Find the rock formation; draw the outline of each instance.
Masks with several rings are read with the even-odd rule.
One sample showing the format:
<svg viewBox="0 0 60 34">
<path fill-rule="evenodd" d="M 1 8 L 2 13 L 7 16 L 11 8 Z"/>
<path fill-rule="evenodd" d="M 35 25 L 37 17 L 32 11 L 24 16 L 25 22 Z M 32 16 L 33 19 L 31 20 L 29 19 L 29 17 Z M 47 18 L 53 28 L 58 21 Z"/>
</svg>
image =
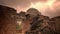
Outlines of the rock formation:
<svg viewBox="0 0 60 34">
<path fill-rule="evenodd" d="M 59 27 L 60 23 L 60 17 L 49 18 L 48 16 L 41 15 L 41 14 L 37 9 L 31 8 L 29 9 L 28 9 L 25 16 L 27 18 L 22 22 L 23 24 L 23 31 L 22 29 L 23 32 L 21 33 L 26 34 L 60 34 L 60 25 Z"/>
<path fill-rule="evenodd" d="M 0 5 L 0 34 L 17 34 L 16 31 L 16 20 L 15 16 L 16 14 L 16 10 L 12 8 L 5 6 Z"/>
</svg>

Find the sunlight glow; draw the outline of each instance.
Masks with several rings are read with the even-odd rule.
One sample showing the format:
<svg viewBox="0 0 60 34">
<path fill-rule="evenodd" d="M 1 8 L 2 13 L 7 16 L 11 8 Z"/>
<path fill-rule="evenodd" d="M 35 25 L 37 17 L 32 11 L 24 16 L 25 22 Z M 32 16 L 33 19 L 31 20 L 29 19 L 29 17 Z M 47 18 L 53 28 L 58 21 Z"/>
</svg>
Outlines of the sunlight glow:
<svg viewBox="0 0 60 34">
<path fill-rule="evenodd" d="M 47 0 L 49 1 L 42 3 L 44 2 L 37 2 L 35 5 L 32 1 L 31 4 L 32 5 L 28 8 L 35 8 L 39 10 L 44 10 L 48 8 L 52 8 L 52 6 L 56 0 Z"/>
</svg>

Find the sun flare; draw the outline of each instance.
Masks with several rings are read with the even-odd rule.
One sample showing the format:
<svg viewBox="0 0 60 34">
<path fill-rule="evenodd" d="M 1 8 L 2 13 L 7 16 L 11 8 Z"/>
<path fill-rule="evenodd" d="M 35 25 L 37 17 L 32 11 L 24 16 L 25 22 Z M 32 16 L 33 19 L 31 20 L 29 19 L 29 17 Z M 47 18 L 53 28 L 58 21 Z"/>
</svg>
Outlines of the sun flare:
<svg viewBox="0 0 60 34">
<path fill-rule="evenodd" d="M 49 0 L 46 2 L 38 2 L 34 4 L 32 1 L 31 4 L 29 8 L 35 8 L 39 10 L 42 10 L 43 11 L 48 8 L 52 8 L 52 6 L 56 0 Z"/>
</svg>

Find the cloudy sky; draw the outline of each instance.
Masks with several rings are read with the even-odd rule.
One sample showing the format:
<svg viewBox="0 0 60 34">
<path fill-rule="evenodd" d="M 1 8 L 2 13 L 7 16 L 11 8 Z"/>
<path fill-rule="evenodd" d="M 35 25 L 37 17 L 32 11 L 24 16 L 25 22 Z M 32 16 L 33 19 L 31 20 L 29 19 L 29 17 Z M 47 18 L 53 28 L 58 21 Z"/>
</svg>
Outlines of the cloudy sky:
<svg viewBox="0 0 60 34">
<path fill-rule="evenodd" d="M 24 11 L 25 11 L 30 8 L 35 8 L 39 10 L 42 14 L 50 17 L 59 16 L 60 14 L 60 0 L 0 0 L 0 5 L 3 5 L 15 8 L 17 11 L 17 12 Z"/>
</svg>

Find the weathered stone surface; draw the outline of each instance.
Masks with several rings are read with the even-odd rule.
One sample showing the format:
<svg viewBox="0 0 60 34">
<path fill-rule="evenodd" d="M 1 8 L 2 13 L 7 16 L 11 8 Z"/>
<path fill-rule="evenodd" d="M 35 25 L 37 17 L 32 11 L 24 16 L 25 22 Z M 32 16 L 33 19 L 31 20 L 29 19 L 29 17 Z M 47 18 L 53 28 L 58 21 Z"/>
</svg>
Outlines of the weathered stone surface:
<svg viewBox="0 0 60 34">
<path fill-rule="evenodd" d="M 28 12 L 23 12 L 19 14 L 19 18 L 22 19 L 22 30 L 22 34 L 60 34 L 60 17 L 49 18 L 48 16 L 45 16 L 40 13 L 37 9 L 31 8 L 26 11 Z M 21 18 L 22 16 L 23 18 Z M 24 18 L 24 21 L 23 19 Z"/>
<path fill-rule="evenodd" d="M 16 17 L 15 19 L 16 10 L 12 8 L 5 6 L 0 5 L 0 34 L 17 34 L 16 31 Z"/>
<path fill-rule="evenodd" d="M 36 33 L 41 34 L 60 34 L 59 31 L 60 33 L 60 17 L 51 18 L 51 19 L 47 16 L 41 15 L 41 14 L 38 16 L 36 15 L 40 14 L 36 12 L 38 11 L 34 9 L 30 9 L 26 12 L 30 15 L 28 19 L 29 20 L 24 20 L 27 22 L 24 22 L 23 26 L 24 24 L 23 28 L 25 29 L 24 34 L 32 34 Z M 34 11 L 35 11 L 35 12 L 34 13 Z M 33 16 L 34 16 L 34 17 L 33 18 Z M 39 18 L 38 19 L 38 17 L 39 17 Z M 28 25 L 27 26 L 27 24 L 28 24 Z"/>
<path fill-rule="evenodd" d="M 54 31 L 59 34 L 60 34 L 60 16 L 56 16 L 58 17 L 55 17 L 51 19 L 53 22 L 55 28 L 52 29 L 56 29 Z"/>
</svg>

